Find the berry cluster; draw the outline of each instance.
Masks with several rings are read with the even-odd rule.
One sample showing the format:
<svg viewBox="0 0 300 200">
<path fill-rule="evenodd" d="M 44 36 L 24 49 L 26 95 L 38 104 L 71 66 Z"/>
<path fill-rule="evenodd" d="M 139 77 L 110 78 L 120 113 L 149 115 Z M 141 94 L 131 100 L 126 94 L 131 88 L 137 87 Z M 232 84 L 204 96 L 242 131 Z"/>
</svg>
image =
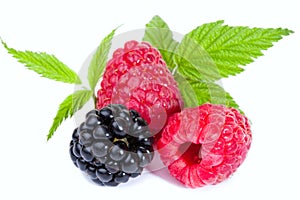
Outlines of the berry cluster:
<svg viewBox="0 0 300 200">
<path fill-rule="evenodd" d="M 134 178 L 140 175 L 143 170 L 143 168 L 149 164 L 153 158 L 153 139 L 146 123 L 135 110 L 128 110 L 125 106 L 114 104 L 103 108 L 100 110 L 91 110 L 86 116 L 86 120 L 79 127 L 74 130 L 72 140 L 70 144 L 70 155 L 72 160 L 77 167 L 84 172 L 95 182 L 100 185 L 116 186 L 120 183 L 127 182 L 130 177 Z"/>
<path fill-rule="evenodd" d="M 231 176 L 244 161 L 251 145 L 252 135 L 249 122 L 245 115 L 239 112 L 239 107 L 230 95 L 216 84 L 215 81 L 232 75 L 236 75 L 243 71 L 242 66 L 253 61 L 257 57 L 263 55 L 261 51 L 267 49 L 284 36 L 291 34 L 293 31 L 281 28 L 254 28 L 223 25 L 223 21 L 203 24 L 182 37 L 182 41 L 177 41 L 166 23 L 158 16 L 154 16 L 146 26 L 145 33 L 143 39 L 156 45 L 159 49 L 154 48 L 147 42 L 127 41 L 122 48 L 115 50 L 110 60 L 106 62 L 116 29 L 103 39 L 92 58 L 87 71 L 88 89 L 84 84 L 81 77 L 51 54 L 28 51 L 19 51 L 9 47 L 1 40 L 4 47 L 15 58 L 29 69 L 35 71 L 43 77 L 62 82 L 83 86 L 65 99 L 60 105 L 47 136 L 48 141 L 60 125 L 62 121 L 72 116 L 92 98 L 95 102 L 95 108 L 86 114 L 86 120 L 74 130 L 70 147 L 70 155 L 73 163 L 96 183 L 103 186 L 116 186 L 140 175 L 145 167 L 153 160 L 155 148 L 159 154 L 162 161 L 171 175 L 188 187 L 200 187 L 219 183 Z M 209 104 L 217 101 L 233 107 Z M 101 79 L 100 86 L 96 92 L 97 80 Z M 227 93 L 222 98 L 220 91 Z M 196 104 L 194 108 L 186 108 Z M 174 75 L 169 71 L 173 69 Z"/>
</svg>

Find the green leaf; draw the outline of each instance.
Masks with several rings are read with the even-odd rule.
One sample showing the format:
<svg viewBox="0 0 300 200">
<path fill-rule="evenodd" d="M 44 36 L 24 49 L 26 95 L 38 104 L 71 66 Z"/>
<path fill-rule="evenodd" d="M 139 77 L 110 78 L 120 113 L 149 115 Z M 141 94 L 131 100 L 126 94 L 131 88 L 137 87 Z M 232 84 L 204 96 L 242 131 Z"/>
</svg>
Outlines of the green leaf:
<svg viewBox="0 0 300 200">
<path fill-rule="evenodd" d="M 39 74 L 43 77 L 67 83 L 79 84 L 82 82 L 81 81 L 77 74 L 63 63 L 57 59 L 54 55 L 50 55 L 44 52 L 21 51 L 16 50 L 7 46 L 7 45 L 2 39 L 1 41 L 2 43 L 10 55 L 11 54 L 15 58 L 21 63 L 25 65 L 28 69 L 32 70 Z"/>
<path fill-rule="evenodd" d="M 241 67 L 253 62 L 253 59 L 263 55 L 262 50 L 266 50 L 274 45 L 272 44 L 278 41 L 284 37 L 294 32 L 290 30 L 279 28 L 251 28 L 244 26 L 238 26 L 234 27 L 226 25 L 223 25 L 224 21 L 218 21 L 216 22 L 204 24 L 198 27 L 186 35 L 188 37 L 198 43 L 211 57 L 214 61 L 222 77 L 227 77 L 230 75 L 235 75 L 245 70 Z"/>
<path fill-rule="evenodd" d="M 88 80 L 92 91 L 94 91 L 95 87 L 99 80 L 105 68 L 108 57 L 108 54 L 110 50 L 111 44 L 111 42 L 115 33 L 116 29 L 114 29 L 111 33 L 106 36 L 101 42 L 91 60 L 88 71 Z"/>
<path fill-rule="evenodd" d="M 76 91 L 67 97 L 60 105 L 56 115 L 53 121 L 53 123 L 51 127 L 47 136 L 47 140 L 49 140 L 54 134 L 54 133 L 63 121 L 69 117 L 72 117 L 76 111 L 80 110 L 91 97 L 92 97 L 93 93 L 92 91 L 88 90 L 80 90 Z"/>
<path fill-rule="evenodd" d="M 224 90 L 221 86 L 213 82 L 200 81 L 188 80 L 181 76 L 177 74 L 175 78 L 178 83 L 179 88 L 185 104 L 185 107 L 195 107 L 202 104 L 207 103 L 216 104 L 220 104 L 224 105 L 228 107 L 233 107 L 239 110 L 240 110 L 239 106 L 238 105 L 230 95 L 229 93 Z"/>
<path fill-rule="evenodd" d="M 220 75 L 218 69 L 208 53 L 197 43 L 193 40 L 188 37 L 185 36 L 176 50 L 175 59 L 175 60 L 178 65 L 178 71 L 187 78 L 200 81 L 201 80 L 213 81 L 214 80 L 220 79 Z"/>
<path fill-rule="evenodd" d="M 175 50 L 179 43 L 175 40 L 173 38 L 173 34 L 164 20 L 158 16 L 154 16 L 148 24 L 146 24 L 146 28 L 143 40 L 148 42 L 150 43 L 159 50 L 163 58 L 167 65 L 170 69 L 173 69 L 176 65 L 173 58 Z"/>
</svg>

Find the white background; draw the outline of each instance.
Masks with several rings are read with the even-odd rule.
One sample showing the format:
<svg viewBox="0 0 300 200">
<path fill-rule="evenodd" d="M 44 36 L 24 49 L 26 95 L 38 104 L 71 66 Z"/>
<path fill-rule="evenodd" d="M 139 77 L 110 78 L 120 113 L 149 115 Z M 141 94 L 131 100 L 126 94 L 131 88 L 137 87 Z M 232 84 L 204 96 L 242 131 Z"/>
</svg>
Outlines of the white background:
<svg viewBox="0 0 300 200">
<path fill-rule="evenodd" d="M 1 117 L 0 140 L 0 199 L 96 199 L 113 198 L 152 199 L 164 196 L 169 199 L 253 199 L 300 199 L 299 189 L 300 171 L 299 153 L 300 125 L 299 90 L 299 48 L 300 41 L 299 8 L 295 1 L 288 0 L 282 1 L 211 1 L 164 1 L 160 0 L 142 1 L 55 1 L 12 0 L 8 1 L 0 0 L 0 36 L 10 46 L 20 50 L 44 51 L 54 54 L 74 70 L 78 71 L 87 57 L 105 35 L 120 24 L 125 24 L 117 31 L 120 33 L 140 28 L 156 14 L 160 15 L 170 26 L 173 30 L 183 34 L 203 23 L 224 19 L 227 24 L 277 28 L 284 27 L 294 30 L 294 34 L 283 39 L 252 64 L 248 65 L 244 73 L 223 81 L 224 88 L 231 94 L 252 121 L 253 141 L 248 157 L 232 178 L 218 185 L 195 189 L 185 188 L 168 176 L 165 171 L 156 174 L 146 173 L 124 185 L 116 188 L 100 187 L 90 183 L 72 163 L 69 158 L 68 147 L 72 131 L 76 125 L 73 119 L 67 120 L 58 130 L 51 141 L 46 142 L 46 135 L 61 101 L 74 90 L 73 86 L 41 78 L 18 63 L 0 45 L 0 85 L 1 89 L 0 108 Z"/>
</svg>

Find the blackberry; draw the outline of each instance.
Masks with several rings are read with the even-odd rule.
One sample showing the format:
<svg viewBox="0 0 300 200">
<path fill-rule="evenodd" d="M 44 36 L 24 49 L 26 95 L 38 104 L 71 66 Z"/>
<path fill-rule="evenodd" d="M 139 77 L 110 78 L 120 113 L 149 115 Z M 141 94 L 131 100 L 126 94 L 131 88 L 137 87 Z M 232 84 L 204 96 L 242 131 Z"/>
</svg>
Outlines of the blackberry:
<svg viewBox="0 0 300 200">
<path fill-rule="evenodd" d="M 103 186 L 117 186 L 118 184 L 127 182 L 130 177 L 134 178 L 138 176 L 142 173 L 144 167 L 148 165 L 153 160 L 153 147 L 152 147 L 154 140 L 144 119 L 140 117 L 139 113 L 134 110 L 128 110 L 125 106 L 118 104 L 111 104 L 99 110 L 95 109 L 87 113 L 85 122 L 75 129 L 72 136 L 72 140 L 70 144 L 70 156 L 76 167 L 77 167 L 86 174 L 97 184 Z"/>
</svg>

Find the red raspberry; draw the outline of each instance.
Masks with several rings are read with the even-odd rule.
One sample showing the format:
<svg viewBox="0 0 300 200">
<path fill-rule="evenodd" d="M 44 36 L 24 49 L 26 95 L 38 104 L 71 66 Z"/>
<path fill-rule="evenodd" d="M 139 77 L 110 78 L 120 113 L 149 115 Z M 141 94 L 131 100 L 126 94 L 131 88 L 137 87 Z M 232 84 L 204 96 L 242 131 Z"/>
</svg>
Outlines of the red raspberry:
<svg viewBox="0 0 300 200">
<path fill-rule="evenodd" d="M 97 97 L 97 108 L 100 109 L 105 106 L 111 104 L 122 104 L 126 106 L 130 109 L 136 109 L 149 125 L 150 129 L 154 134 L 159 132 L 164 126 L 167 120 L 168 116 L 181 110 L 182 104 L 182 100 L 178 89 L 177 84 L 172 75 L 166 66 L 159 51 L 146 42 L 128 41 L 130 42 L 125 43 L 124 48 L 119 48 L 113 53 L 113 57 L 108 63 L 105 70 L 101 84 L 101 88 L 98 90 Z"/>
<path fill-rule="evenodd" d="M 168 168 L 171 175 L 188 187 L 200 187 L 205 185 L 216 184 L 226 179 L 235 172 L 238 167 L 242 164 L 250 147 L 252 136 L 248 119 L 233 108 L 227 108 L 222 105 L 205 104 L 195 108 L 189 108 L 185 109 L 180 113 L 176 113 L 169 118 L 167 124 L 162 132 L 162 135 L 157 144 L 158 151 L 163 162 Z"/>
</svg>

